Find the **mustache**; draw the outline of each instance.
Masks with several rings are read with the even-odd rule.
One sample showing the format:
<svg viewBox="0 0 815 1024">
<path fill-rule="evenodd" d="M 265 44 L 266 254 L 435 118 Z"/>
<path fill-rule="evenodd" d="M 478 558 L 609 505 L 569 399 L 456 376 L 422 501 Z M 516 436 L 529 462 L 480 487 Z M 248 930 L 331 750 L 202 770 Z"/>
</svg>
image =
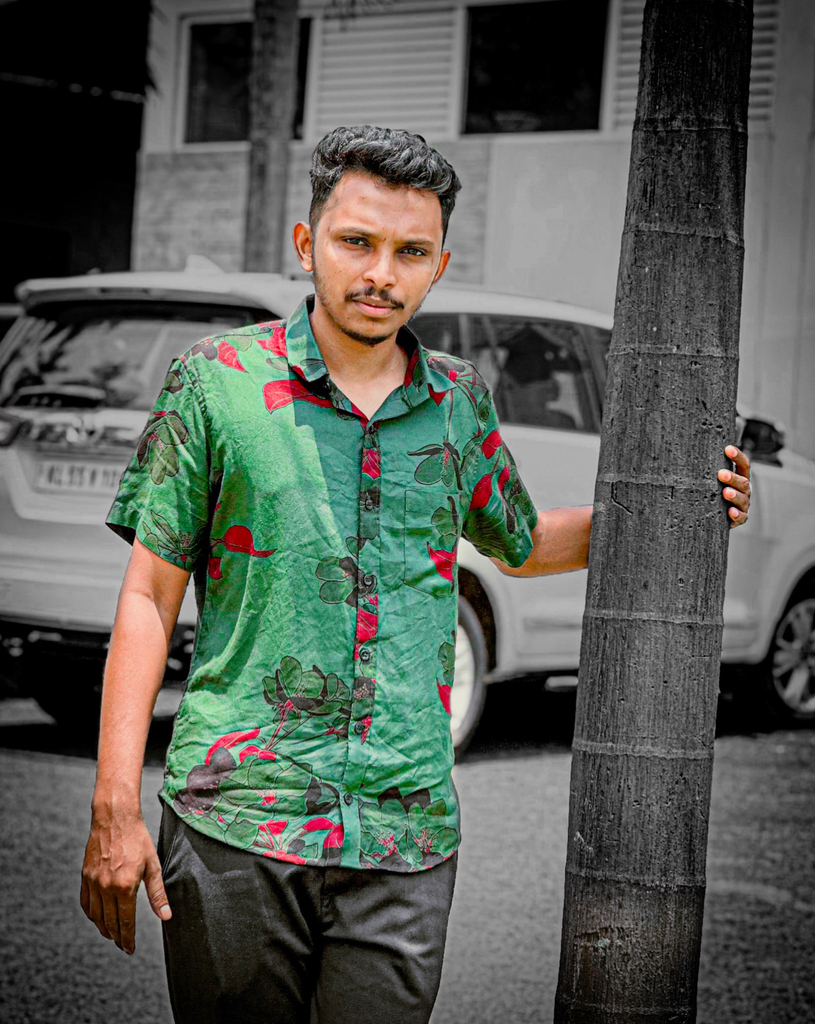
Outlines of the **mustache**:
<svg viewBox="0 0 815 1024">
<path fill-rule="evenodd" d="M 404 309 L 404 304 L 394 299 L 390 293 L 386 290 L 381 290 L 371 286 L 359 292 L 350 292 L 346 294 L 345 299 L 349 302 L 374 298 L 381 302 L 389 305 L 395 310 L 400 310 Z"/>
</svg>

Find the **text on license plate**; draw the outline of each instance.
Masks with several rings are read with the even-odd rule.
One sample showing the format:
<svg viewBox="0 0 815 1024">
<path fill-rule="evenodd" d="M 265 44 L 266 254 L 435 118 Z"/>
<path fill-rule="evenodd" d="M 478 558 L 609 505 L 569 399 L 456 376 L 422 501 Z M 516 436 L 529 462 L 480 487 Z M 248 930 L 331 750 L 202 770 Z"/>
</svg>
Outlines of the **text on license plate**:
<svg viewBox="0 0 815 1024">
<path fill-rule="evenodd" d="M 47 460 L 38 464 L 35 487 L 42 491 L 78 492 L 88 494 L 110 495 L 117 490 L 122 471 L 122 466 L 100 464 L 89 462 Z"/>
</svg>

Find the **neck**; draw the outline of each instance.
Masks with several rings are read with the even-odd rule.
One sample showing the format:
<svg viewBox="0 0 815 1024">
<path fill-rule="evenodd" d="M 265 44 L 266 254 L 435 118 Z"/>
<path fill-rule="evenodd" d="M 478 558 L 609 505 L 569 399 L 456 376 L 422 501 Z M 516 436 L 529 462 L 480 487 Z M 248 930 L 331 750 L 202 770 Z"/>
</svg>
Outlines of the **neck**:
<svg viewBox="0 0 815 1024">
<path fill-rule="evenodd" d="M 331 377 L 337 384 L 341 380 L 358 382 L 363 384 L 386 378 L 394 373 L 404 374 L 407 363 L 407 355 L 397 343 L 397 332 L 375 345 L 369 345 L 348 336 L 328 317 L 319 300 L 315 300 L 314 309 L 309 318 L 315 340 Z"/>
</svg>

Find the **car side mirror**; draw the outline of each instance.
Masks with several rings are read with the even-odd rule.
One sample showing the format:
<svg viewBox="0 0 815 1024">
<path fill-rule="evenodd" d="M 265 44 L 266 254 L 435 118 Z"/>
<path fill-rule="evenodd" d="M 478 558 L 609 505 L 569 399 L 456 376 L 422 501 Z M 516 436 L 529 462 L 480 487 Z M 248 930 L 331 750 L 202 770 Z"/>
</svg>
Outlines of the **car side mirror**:
<svg viewBox="0 0 815 1024">
<path fill-rule="evenodd" d="M 781 464 L 777 454 L 783 449 L 785 441 L 784 431 L 778 426 L 768 421 L 755 418 L 748 418 L 744 422 L 741 438 L 740 448 L 754 461 Z"/>
</svg>

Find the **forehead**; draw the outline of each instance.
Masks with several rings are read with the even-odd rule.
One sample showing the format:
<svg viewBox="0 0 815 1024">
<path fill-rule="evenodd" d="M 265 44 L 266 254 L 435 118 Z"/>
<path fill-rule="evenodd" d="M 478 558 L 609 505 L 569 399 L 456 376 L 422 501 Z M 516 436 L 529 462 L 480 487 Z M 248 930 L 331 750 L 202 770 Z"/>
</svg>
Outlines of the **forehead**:
<svg viewBox="0 0 815 1024">
<path fill-rule="evenodd" d="M 374 234 L 396 234 L 407 237 L 431 237 L 442 232 L 441 202 L 435 193 L 406 186 L 393 186 L 362 171 L 352 170 L 345 172 L 331 193 L 319 220 L 327 220 L 327 226 L 338 227 L 345 225 L 368 229 Z"/>
</svg>

